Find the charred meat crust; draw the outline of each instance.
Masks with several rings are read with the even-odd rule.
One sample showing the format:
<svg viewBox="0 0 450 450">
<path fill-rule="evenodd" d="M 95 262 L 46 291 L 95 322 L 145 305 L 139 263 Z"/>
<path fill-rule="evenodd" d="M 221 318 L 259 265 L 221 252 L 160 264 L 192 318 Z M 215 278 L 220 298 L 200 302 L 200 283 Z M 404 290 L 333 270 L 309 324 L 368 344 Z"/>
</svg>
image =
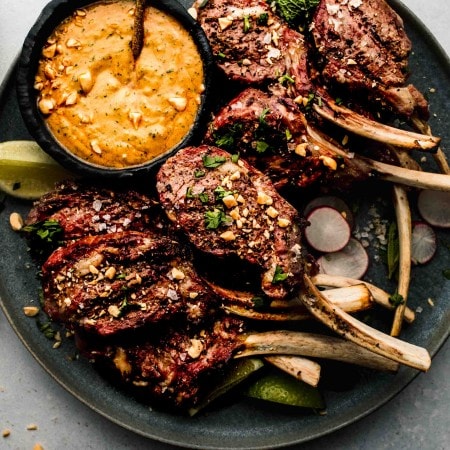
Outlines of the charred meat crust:
<svg viewBox="0 0 450 450">
<path fill-rule="evenodd" d="M 82 336 L 78 336 L 78 346 L 84 354 L 110 377 L 139 397 L 139 401 L 149 401 L 166 409 L 186 410 L 199 402 L 214 385 L 215 377 L 221 376 L 223 369 L 234 355 L 243 347 L 242 335 L 244 331 L 244 324 L 241 320 L 228 316 L 215 317 L 215 320 L 199 327 L 188 323 L 184 330 L 169 328 L 163 335 L 157 336 L 151 335 L 139 342 L 127 341 L 117 344 L 102 344 L 98 342 L 84 341 Z"/>
<path fill-rule="evenodd" d="M 186 235 L 195 248 L 206 254 L 221 258 L 237 257 L 260 268 L 262 275 L 261 288 L 267 296 L 277 298 L 284 297 L 299 288 L 303 265 L 300 242 L 303 223 L 300 219 L 297 210 L 279 195 L 267 177 L 244 161 L 216 147 L 205 146 L 184 148 L 162 166 L 157 176 L 157 187 L 162 205 L 169 217 Z"/>
<path fill-rule="evenodd" d="M 305 188 L 315 184 L 331 185 L 335 188 L 345 190 L 357 181 L 365 179 L 370 175 L 362 167 L 349 157 L 338 156 L 317 142 L 312 142 L 307 130 L 307 122 L 303 113 L 291 99 L 272 94 L 253 88 L 246 88 L 217 113 L 211 123 L 203 143 L 214 145 L 241 154 L 247 161 L 269 177 L 278 190 L 288 186 L 298 188 Z"/>
<path fill-rule="evenodd" d="M 58 184 L 53 191 L 45 195 L 35 202 L 25 221 L 25 225 L 30 225 L 47 220 L 56 220 L 63 231 L 63 240 L 68 241 L 89 235 L 95 235 L 128 230 L 158 229 L 164 226 L 157 212 L 157 202 L 146 195 L 133 190 L 110 189 L 80 182 L 65 181 Z"/>
<path fill-rule="evenodd" d="M 415 111 L 424 118 L 428 118 L 428 104 L 422 94 L 412 85 L 405 86 L 408 75 L 408 60 L 411 50 L 411 43 L 405 31 L 402 19 L 384 0 L 371 0 L 343 2 L 339 0 L 322 0 L 316 9 L 311 26 L 312 39 L 314 47 L 311 59 L 316 62 L 323 79 L 335 86 L 344 86 L 352 92 L 363 92 L 375 101 L 383 101 L 404 116 L 411 116 Z"/>
<path fill-rule="evenodd" d="M 180 319 L 198 323 L 206 316 L 213 312 L 218 302 L 218 298 L 210 292 L 193 269 L 188 251 L 181 247 L 178 241 L 142 232 L 130 231 L 98 236 L 88 236 L 56 250 L 43 265 L 42 276 L 44 299 L 44 310 L 52 320 L 63 322 L 70 328 L 80 328 L 99 337 L 111 336 L 147 325 Z"/>
<path fill-rule="evenodd" d="M 229 79 L 247 84 L 258 84 L 275 80 L 286 72 L 286 65 L 283 57 L 278 47 L 278 40 L 283 39 L 283 30 L 288 27 L 273 13 L 267 2 L 260 0 L 235 0 L 225 2 L 221 0 L 210 0 L 198 9 L 198 20 L 207 35 L 218 65 Z"/>
</svg>

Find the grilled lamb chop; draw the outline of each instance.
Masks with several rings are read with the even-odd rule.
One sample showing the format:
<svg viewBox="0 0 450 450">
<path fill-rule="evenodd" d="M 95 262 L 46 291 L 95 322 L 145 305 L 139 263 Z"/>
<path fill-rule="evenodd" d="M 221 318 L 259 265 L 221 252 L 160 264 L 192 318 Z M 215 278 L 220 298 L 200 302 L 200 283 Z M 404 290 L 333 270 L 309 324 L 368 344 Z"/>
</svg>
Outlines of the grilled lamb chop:
<svg viewBox="0 0 450 450">
<path fill-rule="evenodd" d="M 39 250 L 43 250 L 44 256 L 46 256 L 59 245 L 90 235 L 97 235 L 132 230 L 150 230 L 154 232 L 163 231 L 168 224 L 156 201 L 148 196 L 133 190 L 110 189 L 103 187 L 98 187 L 78 181 L 66 181 L 58 184 L 54 190 L 40 198 L 33 206 L 25 221 L 25 226 L 22 232 L 28 240 L 32 240 Z M 58 229 L 56 239 L 50 243 L 48 238 L 43 239 L 39 235 L 39 230 L 45 230 L 45 223 L 51 227 L 51 222 L 56 222 Z M 45 243 L 47 248 L 42 249 Z"/>
<path fill-rule="evenodd" d="M 308 100 L 313 93 L 319 99 L 320 105 L 313 105 L 316 112 L 323 117 L 350 132 L 392 145 L 412 149 L 424 150 L 435 148 L 439 142 L 437 138 L 382 125 L 363 114 L 359 114 L 342 106 L 337 106 L 323 84 L 323 79 L 317 76 L 314 59 L 308 51 L 308 44 L 302 34 L 292 29 L 272 11 L 269 3 L 258 0 L 211 0 L 205 4 L 199 1 L 195 4 L 198 11 L 198 19 L 210 42 L 216 57 L 217 65 L 229 79 L 248 85 L 269 86 L 270 90 L 279 96 L 287 96 L 300 102 Z M 414 103 L 426 109 L 426 103 L 420 93 L 412 87 L 405 88 L 395 85 L 384 94 L 386 98 L 394 96 L 405 97 L 414 95 Z M 408 102 L 397 102 L 402 113 Z"/>
<path fill-rule="evenodd" d="M 289 185 L 303 188 L 319 182 L 326 184 L 331 182 L 336 187 L 347 188 L 350 183 L 367 178 L 368 174 L 363 165 L 359 164 L 357 160 L 340 155 L 337 163 L 335 152 L 328 149 L 326 145 L 313 141 L 308 134 L 308 127 L 305 116 L 291 99 L 269 94 L 254 88 L 247 88 L 220 110 L 215 116 L 208 129 L 204 142 L 231 151 L 238 152 L 250 163 L 269 176 L 277 189 Z"/>
<path fill-rule="evenodd" d="M 167 160 L 158 173 L 157 178 L 157 187 L 162 205 L 169 217 L 185 233 L 192 244 L 203 253 L 224 259 L 236 258 L 254 267 L 258 267 L 262 274 L 261 288 L 270 297 L 284 297 L 298 288 L 304 263 L 301 253 L 300 241 L 303 224 L 296 210 L 277 193 L 268 177 L 242 160 L 218 148 L 204 145 L 199 147 L 189 147 L 182 150 Z"/>
<path fill-rule="evenodd" d="M 193 269 L 189 253 L 177 240 L 154 235 L 148 232 L 125 231 L 97 236 L 87 236 L 54 251 L 42 267 L 42 280 L 44 296 L 44 309 L 51 319 L 65 324 L 72 328 L 81 328 L 98 336 L 111 336 L 121 332 L 133 330 L 148 324 L 153 324 L 167 321 L 188 320 L 195 324 L 214 310 L 218 303 L 218 297 L 212 294 Z"/>
<path fill-rule="evenodd" d="M 146 400 L 167 409 L 185 410 L 197 404 L 211 388 L 221 375 L 233 356 L 243 345 L 241 338 L 244 328 L 244 322 L 228 315 L 214 318 L 210 323 L 203 323 L 200 327 L 189 324 L 182 328 L 169 328 L 159 335 L 152 334 L 139 341 L 125 341 L 118 344 L 103 344 L 86 339 L 80 335 L 77 344 L 82 353 L 104 370 L 109 377 L 113 376 L 122 385 L 131 388 L 141 401 Z"/>
<path fill-rule="evenodd" d="M 305 116 L 290 99 L 268 94 L 253 88 L 247 88 L 218 112 L 209 127 L 204 142 L 241 153 L 250 163 L 269 176 L 277 189 L 287 185 L 305 188 L 313 183 L 322 183 L 336 188 L 345 189 L 355 182 L 375 177 L 389 181 L 425 189 L 450 190 L 450 179 L 445 175 L 417 171 L 400 168 L 391 164 L 398 162 L 386 153 L 381 156 L 385 163 L 362 157 L 356 152 L 352 156 L 344 149 L 338 145 L 312 125 L 306 123 Z"/>
<path fill-rule="evenodd" d="M 314 334 L 285 331 L 276 331 L 257 333 L 248 331 L 244 321 L 227 315 L 218 315 L 200 326 L 189 324 L 183 329 L 170 327 L 158 335 L 153 334 L 142 337 L 138 340 L 130 340 L 117 343 L 103 343 L 85 339 L 84 335 L 78 335 L 77 344 L 82 354 L 105 371 L 108 377 L 112 377 L 125 387 L 130 389 L 141 400 L 151 401 L 155 405 L 180 411 L 195 408 L 214 387 L 230 364 L 233 358 L 256 355 L 299 355 L 336 360 L 380 370 L 395 372 L 398 368 L 398 364 L 390 360 L 372 353 L 350 342 L 334 337 Z"/>
<path fill-rule="evenodd" d="M 408 71 L 408 58 L 411 51 L 411 43 L 405 31 L 402 19 L 384 0 L 371 0 L 342 2 L 341 0 L 322 0 L 316 9 L 311 27 L 315 53 L 314 58 L 321 75 L 328 85 L 345 87 L 355 96 L 365 94 L 373 101 L 382 103 L 390 106 L 403 116 L 410 117 L 416 113 L 424 119 L 428 119 L 428 104 L 422 94 L 412 85 L 406 86 Z"/>
<path fill-rule="evenodd" d="M 198 20 L 207 35 L 218 65 L 229 79 L 247 84 L 252 83 L 260 84 L 264 82 L 276 80 L 287 71 L 284 59 L 278 47 L 278 42 L 273 43 L 273 35 L 282 40 L 283 31 L 288 29 L 281 19 L 274 14 L 266 2 L 262 0 L 233 0 L 224 2 L 223 0 L 210 0 L 204 5 L 199 6 L 202 2 L 197 2 L 198 14 Z M 289 41 L 285 41 L 285 46 L 289 45 Z"/>
</svg>

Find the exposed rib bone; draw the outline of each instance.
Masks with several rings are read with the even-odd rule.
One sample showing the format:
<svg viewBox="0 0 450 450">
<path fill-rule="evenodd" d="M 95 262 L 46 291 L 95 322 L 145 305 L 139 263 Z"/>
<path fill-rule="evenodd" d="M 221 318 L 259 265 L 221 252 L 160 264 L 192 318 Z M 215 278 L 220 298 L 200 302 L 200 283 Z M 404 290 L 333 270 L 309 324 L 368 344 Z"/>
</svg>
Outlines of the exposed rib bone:
<svg viewBox="0 0 450 450">
<path fill-rule="evenodd" d="M 450 190 L 450 175 L 411 170 L 387 164 L 361 157 L 357 157 L 359 158 L 367 163 L 371 170 L 375 171 L 378 178 L 400 184 L 417 188 L 446 191 Z"/>
<path fill-rule="evenodd" d="M 333 101 L 327 101 L 321 105 L 314 104 L 314 111 L 325 119 L 342 128 L 357 135 L 376 141 L 402 148 L 414 150 L 422 150 L 422 151 L 435 149 L 440 142 L 440 138 L 417 133 L 395 128 L 369 119 L 345 107 L 336 105 Z"/>
<path fill-rule="evenodd" d="M 266 356 L 264 359 L 273 365 L 299 380 L 304 382 L 314 387 L 318 385 L 320 378 L 321 367 L 318 363 L 309 359 L 297 356 L 283 355 L 285 356 Z"/>
<path fill-rule="evenodd" d="M 350 315 L 334 305 L 326 299 L 313 283 L 309 276 L 305 275 L 304 278 L 306 288 L 309 292 L 302 296 L 302 300 L 309 311 L 320 321 L 334 331 L 353 342 L 373 352 L 391 359 L 405 365 L 424 371 L 428 370 L 431 364 L 431 359 L 429 354 L 426 349 L 414 345 L 400 340 L 379 331 L 359 321 Z"/>
<path fill-rule="evenodd" d="M 311 278 L 314 284 L 318 286 L 342 287 L 356 285 L 363 283 L 367 286 L 371 293 L 373 300 L 382 307 L 392 310 L 395 308 L 389 300 L 390 296 L 387 292 L 368 282 L 346 277 L 323 274 L 317 274 Z M 406 306 L 405 311 L 404 318 L 406 322 L 411 323 L 415 320 L 415 312 Z"/>
<path fill-rule="evenodd" d="M 311 319 L 311 315 L 298 298 L 297 298 L 290 301 L 284 301 L 278 300 L 274 306 L 270 305 L 270 310 L 260 311 L 254 309 L 250 307 L 246 307 L 235 304 L 226 304 L 222 307 L 227 311 L 233 314 L 255 320 L 280 321 L 295 321 Z M 373 306 L 373 302 L 371 294 L 368 288 L 363 284 L 327 290 L 322 292 L 327 299 L 335 305 L 350 313 L 366 310 Z"/>
<path fill-rule="evenodd" d="M 256 355 L 293 355 L 320 358 L 336 360 L 371 368 L 378 370 L 392 371 L 394 372 L 398 370 L 398 364 L 389 359 L 385 358 L 363 348 L 347 340 L 334 337 L 310 333 L 305 333 L 289 331 L 271 331 L 251 334 L 247 335 L 244 340 L 245 349 L 235 356 L 240 357 Z"/>
<path fill-rule="evenodd" d="M 407 193 L 403 187 L 399 186 L 393 186 L 394 205 L 396 214 L 399 242 L 399 273 L 397 293 L 403 297 L 403 302 L 396 307 L 393 324 L 391 330 L 391 336 L 399 336 L 401 329 L 409 290 L 411 270 L 411 213 Z"/>
<path fill-rule="evenodd" d="M 412 170 L 380 162 L 355 154 L 353 158 L 360 163 L 362 169 L 367 173 L 371 173 L 379 179 L 417 188 L 426 189 L 448 191 L 450 190 L 450 176 L 444 174 L 425 172 L 418 170 Z M 316 143 L 325 147 L 330 151 L 335 153 L 336 155 L 348 158 L 349 156 L 344 150 L 321 135 L 322 134 L 308 125 L 307 130 L 308 136 Z"/>
<path fill-rule="evenodd" d="M 441 172 L 445 174 L 450 174 L 450 168 L 445 154 L 441 148 L 439 147 L 433 156 Z M 415 129 L 416 129 L 422 133 L 431 136 L 431 129 L 428 123 L 424 121 L 416 116 L 411 117 L 411 121 Z"/>
</svg>

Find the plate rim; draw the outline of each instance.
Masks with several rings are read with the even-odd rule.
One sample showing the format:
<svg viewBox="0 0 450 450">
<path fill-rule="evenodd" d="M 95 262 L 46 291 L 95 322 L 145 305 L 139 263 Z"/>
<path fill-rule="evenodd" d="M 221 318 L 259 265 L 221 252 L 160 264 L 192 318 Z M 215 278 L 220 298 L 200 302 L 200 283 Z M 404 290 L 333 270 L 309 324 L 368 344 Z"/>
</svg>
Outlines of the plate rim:
<svg viewBox="0 0 450 450">
<path fill-rule="evenodd" d="M 88 407 L 117 425 L 142 436 L 157 441 L 177 446 L 182 446 L 187 448 L 216 449 L 225 448 L 230 449 L 234 448 L 262 450 L 303 443 L 325 436 L 356 422 L 369 415 L 390 401 L 401 392 L 421 373 L 407 368 L 402 371 L 402 377 L 398 376 L 388 387 L 389 394 L 381 399 L 371 402 L 370 407 L 324 431 L 313 433 L 295 440 L 286 441 L 277 444 L 250 446 L 228 447 L 192 443 L 187 446 L 182 440 L 166 438 L 137 429 L 131 425 L 124 422 L 108 412 L 103 410 L 82 396 L 72 386 L 45 364 L 41 355 L 26 338 L 20 330 L 3 300 L 3 296 L 7 294 L 4 290 L 4 286 L 0 279 L 0 305 L 7 320 L 17 336 L 25 347 L 46 372 L 68 392 Z M 415 14 L 399 0 L 389 0 L 389 2 L 408 24 L 424 34 L 430 42 L 429 46 L 433 48 L 436 56 L 440 58 L 446 71 L 450 74 L 450 59 L 434 36 Z M 435 337 L 429 344 L 428 349 L 432 357 L 436 355 L 448 338 L 450 333 L 450 327 L 440 335 Z M 3 98 L 12 79 L 17 62 L 17 58 L 8 71 L 0 87 L 0 98 Z"/>
</svg>

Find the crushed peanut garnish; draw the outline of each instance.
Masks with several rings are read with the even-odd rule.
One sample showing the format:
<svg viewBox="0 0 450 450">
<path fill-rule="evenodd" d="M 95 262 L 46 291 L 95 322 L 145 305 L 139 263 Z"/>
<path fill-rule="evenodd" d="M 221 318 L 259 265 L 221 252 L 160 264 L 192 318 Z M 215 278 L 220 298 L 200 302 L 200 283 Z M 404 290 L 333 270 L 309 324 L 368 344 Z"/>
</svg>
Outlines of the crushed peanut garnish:
<svg viewBox="0 0 450 450">
<path fill-rule="evenodd" d="M 22 218 L 20 214 L 16 212 L 12 212 L 9 218 L 10 224 L 10 225 L 13 231 L 20 231 L 22 228 L 24 223 Z"/>
<path fill-rule="evenodd" d="M 36 306 L 26 306 L 22 308 L 24 313 L 27 317 L 34 317 L 39 314 L 40 308 Z"/>
</svg>

